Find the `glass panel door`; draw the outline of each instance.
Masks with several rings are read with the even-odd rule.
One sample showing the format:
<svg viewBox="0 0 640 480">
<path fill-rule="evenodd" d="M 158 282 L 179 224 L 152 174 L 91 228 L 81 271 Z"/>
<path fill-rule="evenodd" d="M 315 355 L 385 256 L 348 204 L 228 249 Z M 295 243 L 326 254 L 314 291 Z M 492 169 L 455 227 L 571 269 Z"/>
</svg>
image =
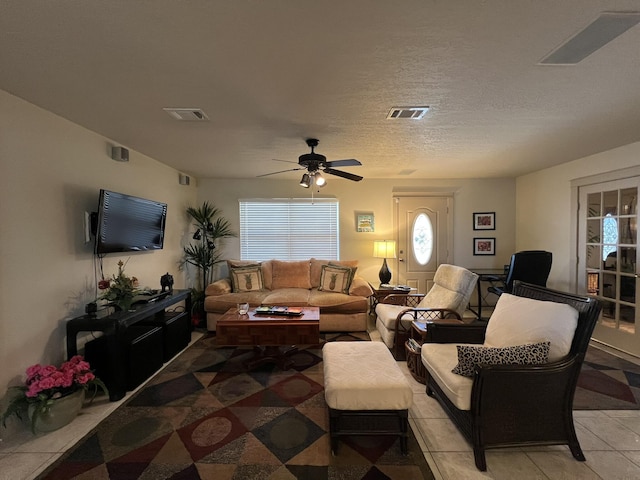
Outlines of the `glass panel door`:
<svg viewBox="0 0 640 480">
<path fill-rule="evenodd" d="M 638 310 L 637 306 L 638 288 L 637 274 L 638 248 L 637 227 L 639 178 L 631 178 L 622 180 L 587 186 L 580 188 L 578 285 L 580 293 L 586 293 L 599 299 L 603 307 L 601 317 L 593 334 L 593 338 L 635 355 L 640 355 L 640 338 L 636 335 L 638 331 Z"/>
</svg>

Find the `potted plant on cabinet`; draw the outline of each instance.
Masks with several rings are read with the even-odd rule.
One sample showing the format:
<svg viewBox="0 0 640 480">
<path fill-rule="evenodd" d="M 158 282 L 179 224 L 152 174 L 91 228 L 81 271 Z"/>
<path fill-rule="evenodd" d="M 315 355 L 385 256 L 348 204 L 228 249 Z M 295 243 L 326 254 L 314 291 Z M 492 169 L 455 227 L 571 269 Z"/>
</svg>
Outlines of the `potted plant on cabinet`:
<svg viewBox="0 0 640 480">
<path fill-rule="evenodd" d="M 192 236 L 193 242 L 184 247 L 184 263 L 195 266 L 198 272 L 194 287 L 192 287 L 192 317 L 196 318 L 204 316 L 204 293 L 206 288 L 213 280 L 213 267 L 223 260 L 221 252 L 217 248 L 216 244 L 220 239 L 238 236 L 232 229 L 228 220 L 221 216 L 221 211 L 213 205 L 206 201 L 199 207 L 188 207 L 186 211 L 191 220 L 195 230 Z"/>
</svg>

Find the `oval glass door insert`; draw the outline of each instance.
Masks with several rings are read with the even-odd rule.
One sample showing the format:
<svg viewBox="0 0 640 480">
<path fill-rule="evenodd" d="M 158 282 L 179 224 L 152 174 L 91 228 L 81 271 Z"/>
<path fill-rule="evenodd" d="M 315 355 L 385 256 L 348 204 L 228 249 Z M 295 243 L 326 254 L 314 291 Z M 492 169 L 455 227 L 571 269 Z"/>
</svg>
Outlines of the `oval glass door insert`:
<svg viewBox="0 0 640 480">
<path fill-rule="evenodd" d="M 417 262 L 421 265 L 426 265 L 431 258 L 433 249 L 433 230 L 430 218 L 426 214 L 422 213 L 415 217 L 412 230 L 412 247 L 414 256 Z"/>
</svg>

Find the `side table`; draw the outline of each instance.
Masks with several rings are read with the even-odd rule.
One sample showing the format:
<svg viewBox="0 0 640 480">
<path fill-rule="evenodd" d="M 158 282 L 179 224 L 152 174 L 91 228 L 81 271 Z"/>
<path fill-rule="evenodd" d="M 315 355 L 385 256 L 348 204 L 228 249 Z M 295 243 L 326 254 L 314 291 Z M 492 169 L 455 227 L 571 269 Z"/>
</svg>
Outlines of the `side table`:
<svg viewBox="0 0 640 480">
<path fill-rule="evenodd" d="M 375 314 L 375 308 L 379 302 L 381 302 L 385 298 L 390 295 L 407 295 L 416 293 L 417 288 L 411 288 L 410 290 L 394 288 L 395 287 L 383 287 L 381 286 L 377 288 L 370 284 L 369 284 L 372 290 L 373 290 L 373 294 L 369 297 L 370 303 L 370 314 L 373 315 Z"/>
<path fill-rule="evenodd" d="M 413 321 L 411 327 L 409 334 L 409 338 L 415 341 L 415 343 L 408 340 L 405 343 L 406 360 L 408 369 L 415 380 L 422 384 L 426 384 L 426 369 L 422 363 L 421 358 L 421 353 L 420 349 L 415 347 L 416 343 L 420 347 L 425 343 L 427 331 L 425 322 Z"/>
</svg>

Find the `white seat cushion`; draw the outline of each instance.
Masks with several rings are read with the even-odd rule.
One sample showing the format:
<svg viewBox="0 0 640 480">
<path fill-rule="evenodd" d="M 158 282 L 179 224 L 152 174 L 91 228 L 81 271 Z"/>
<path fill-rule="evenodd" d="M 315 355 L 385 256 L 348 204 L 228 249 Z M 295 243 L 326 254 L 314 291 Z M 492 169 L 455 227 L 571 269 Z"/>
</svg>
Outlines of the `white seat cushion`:
<svg viewBox="0 0 640 480">
<path fill-rule="evenodd" d="M 444 393 L 459 410 L 470 410 L 471 392 L 473 382 L 472 378 L 467 377 L 451 372 L 458 363 L 457 344 L 424 343 L 422 347 L 421 352 L 421 359 L 423 364 L 435 382 L 440 386 Z"/>
<path fill-rule="evenodd" d="M 402 311 L 407 309 L 409 307 L 396 305 L 379 303 L 376 307 L 376 312 L 377 316 L 376 321 L 376 327 L 383 342 L 390 348 L 394 348 L 395 331 L 395 327 L 397 315 Z M 411 323 L 413 320 L 413 315 L 410 313 L 404 314 L 401 320 L 403 328 L 405 331 L 410 329 Z"/>
<path fill-rule="evenodd" d="M 395 331 L 395 327 L 396 319 L 399 313 L 410 308 L 405 306 L 396 305 L 379 303 L 376 307 L 375 312 L 376 310 L 377 317 L 380 321 L 387 329 Z M 402 316 L 403 323 L 410 327 L 413 316 L 410 312 Z M 405 318 L 408 322 L 404 322 Z"/>
<path fill-rule="evenodd" d="M 489 320 L 486 332 L 484 346 L 489 347 L 505 347 L 550 341 L 549 362 L 560 360 L 568 354 L 572 343 L 578 319 L 578 311 L 567 304 L 536 300 L 504 293 L 499 298 L 494 311 Z"/>
<path fill-rule="evenodd" d="M 323 346 L 323 357 L 325 392 L 326 403 L 331 408 L 341 410 L 406 410 L 412 405 L 413 393 L 409 383 L 386 346 L 380 342 L 331 342 Z"/>
</svg>

